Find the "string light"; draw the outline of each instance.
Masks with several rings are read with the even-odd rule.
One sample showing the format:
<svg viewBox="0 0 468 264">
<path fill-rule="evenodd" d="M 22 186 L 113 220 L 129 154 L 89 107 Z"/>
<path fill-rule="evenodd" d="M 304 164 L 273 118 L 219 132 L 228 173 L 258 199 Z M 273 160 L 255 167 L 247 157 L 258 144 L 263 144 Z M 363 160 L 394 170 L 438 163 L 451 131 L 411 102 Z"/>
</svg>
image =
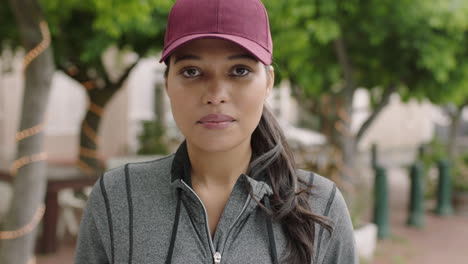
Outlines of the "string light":
<svg viewBox="0 0 468 264">
<path fill-rule="evenodd" d="M 16 133 L 16 140 L 17 142 L 22 140 L 25 138 L 30 137 L 39 133 L 43 131 L 44 125 L 42 124 L 40 124 L 35 126 Z"/>
<path fill-rule="evenodd" d="M 33 162 L 43 161 L 47 160 L 47 154 L 46 152 L 42 152 L 40 153 L 39 153 L 28 156 L 21 157 L 21 158 L 15 161 L 14 162 L 12 167 L 11 168 L 11 174 L 12 176 L 16 176 L 18 170 L 23 167 Z"/>
<path fill-rule="evenodd" d="M 97 135 L 94 129 L 90 127 L 86 121 L 84 121 L 83 126 L 83 131 L 86 136 L 95 143 L 96 141 L 97 143 Z"/>
<path fill-rule="evenodd" d="M 97 146 L 98 137 L 97 133 L 85 120 L 83 123 L 83 131 L 86 137 L 90 139 Z M 89 158 L 93 159 L 97 159 L 97 153 L 95 149 L 91 149 L 82 147 L 80 149 L 80 156 Z M 105 110 L 100 106 L 96 104 L 91 102 L 89 106 L 88 110 L 96 115 L 101 118 Z M 91 175 L 96 171 L 80 159 L 77 162 L 77 166 L 85 172 L 86 174 Z"/>
<path fill-rule="evenodd" d="M 88 137 L 92 142 L 96 143 L 98 139 L 98 136 L 95 130 L 85 121 L 83 123 L 83 131 L 86 137 Z M 104 112 L 103 108 L 91 102 L 88 110 L 96 115 L 101 118 Z M 87 149 L 83 147 L 79 150 L 81 155 L 83 152 L 83 156 L 94 158 L 96 157 L 96 154 L 94 149 Z"/>
<path fill-rule="evenodd" d="M 100 117 L 103 115 L 104 109 L 100 106 L 96 104 L 91 102 L 90 107 L 89 105 L 89 110 L 93 113 Z"/>
<path fill-rule="evenodd" d="M 83 87 L 84 86 L 88 91 L 90 91 L 97 87 L 95 82 L 91 80 L 90 81 L 86 81 L 81 83 Z"/>
<path fill-rule="evenodd" d="M 95 171 L 95 170 L 91 168 L 91 167 L 81 160 L 79 160 L 81 159 L 77 160 L 77 164 L 76 165 L 81 169 L 88 175 L 93 175 Z"/>
<path fill-rule="evenodd" d="M 8 231 L 0 231 L 0 240 L 9 240 L 19 238 L 25 236 L 33 231 L 37 226 L 43 217 L 45 210 L 45 205 L 43 203 L 35 212 L 33 217 L 29 223 L 19 229 Z M 23 63 L 23 74 L 25 74 L 27 68 L 32 62 L 35 59 L 49 47 L 51 42 L 50 32 L 47 24 L 45 21 L 41 21 L 39 25 L 42 36 L 42 41 L 25 55 Z M 13 162 L 11 169 L 11 175 L 15 176 L 19 169 L 31 163 L 47 160 L 47 152 L 42 152 L 27 156 L 22 157 Z M 39 124 L 35 126 L 16 133 L 16 143 L 43 132 L 44 124 Z M 94 142 L 97 140 L 97 133 L 85 122 L 83 126 L 86 136 Z M 95 150 L 84 148 L 80 148 L 80 155 L 85 157 L 96 158 L 97 155 Z M 97 104 L 91 103 L 89 109 L 93 113 L 100 117 L 103 115 L 104 109 Z M 77 165 L 88 174 L 92 174 L 94 171 L 91 167 L 79 159 Z M 97 87 L 94 81 L 88 81 L 81 84 L 88 90 L 91 90 Z M 28 262 L 28 264 L 36 264 L 36 258 L 32 257 Z"/>
<path fill-rule="evenodd" d="M 47 23 L 45 21 L 41 21 L 39 25 L 42 36 L 42 41 L 34 48 L 27 53 L 24 58 L 23 65 L 23 73 L 25 73 L 27 68 L 34 59 L 35 59 L 49 47 L 50 45 L 51 40 L 50 33 Z"/>
<path fill-rule="evenodd" d="M 36 211 L 31 221 L 27 224 L 21 228 L 16 230 L 10 231 L 0 231 L 0 240 L 9 240 L 16 239 L 20 237 L 22 237 L 30 233 L 34 230 L 41 220 L 44 214 L 45 210 L 45 206 L 46 205 L 42 204 L 41 205 Z"/>
<path fill-rule="evenodd" d="M 29 223 L 18 229 L 9 231 L 0 231 L 0 240 L 9 240 L 19 238 L 30 234 L 37 226 L 43 217 L 45 210 L 45 205 L 41 204 L 36 210 L 33 217 Z M 28 66 L 41 54 L 50 46 L 51 38 L 49 29 L 47 24 L 44 20 L 39 23 L 40 30 L 42 37 L 42 41 L 25 55 L 23 62 L 23 74 L 25 74 Z M 42 152 L 27 156 L 22 157 L 13 162 L 11 169 L 11 175 L 14 176 L 19 169 L 31 163 L 47 160 L 47 153 Z M 27 138 L 34 136 L 43 131 L 44 124 L 39 124 L 35 126 L 16 133 L 16 142 L 19 142 Z M 36 259 L 34 256 L 26 263 L 31 264 L 36 264 Z"/>
<path fill-rule="evenodd" d="M 97 156 L 97 152 L 93 149 L 92 149 L 81 147 L 80 150 L 80 156 L 91 158 L 96 158 Z"/>
</svg>

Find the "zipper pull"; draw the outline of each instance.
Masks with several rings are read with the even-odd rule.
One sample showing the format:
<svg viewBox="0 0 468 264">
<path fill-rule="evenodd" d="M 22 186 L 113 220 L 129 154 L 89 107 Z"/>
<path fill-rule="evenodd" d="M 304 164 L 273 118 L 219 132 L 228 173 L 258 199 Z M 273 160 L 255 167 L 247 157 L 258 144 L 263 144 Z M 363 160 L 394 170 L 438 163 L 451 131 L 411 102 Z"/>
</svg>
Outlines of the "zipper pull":
<svg viewBox="0 0 468 264">
<path fill-rule="evenodd" d="M 217 251 L 214 255 L 214 261 L 216 264 L 220 264 L 221 262 L 221 254 L 218 252 Z"/>
</svg>

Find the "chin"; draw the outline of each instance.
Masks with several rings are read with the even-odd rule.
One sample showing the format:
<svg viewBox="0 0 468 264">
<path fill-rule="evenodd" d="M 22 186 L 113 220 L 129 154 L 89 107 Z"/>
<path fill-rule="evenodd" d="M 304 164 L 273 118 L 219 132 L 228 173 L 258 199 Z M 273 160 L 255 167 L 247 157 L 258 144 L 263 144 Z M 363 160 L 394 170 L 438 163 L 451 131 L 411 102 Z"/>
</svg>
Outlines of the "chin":
<svg viewBox="0 0 468 264">
<path fill-rule="evenodd" d="M 230 136 L 225 136 L 205 137 L 207 136 L 199 137 L 195 137 L 187 138 L 188 144 L 193 145 L 200 150 L 207 152 L 226 152 L 231 150 L 239 146 L 249 140 L 250 144 L 250 137 L 246 138 L 236 137 Z"/>
</svg>

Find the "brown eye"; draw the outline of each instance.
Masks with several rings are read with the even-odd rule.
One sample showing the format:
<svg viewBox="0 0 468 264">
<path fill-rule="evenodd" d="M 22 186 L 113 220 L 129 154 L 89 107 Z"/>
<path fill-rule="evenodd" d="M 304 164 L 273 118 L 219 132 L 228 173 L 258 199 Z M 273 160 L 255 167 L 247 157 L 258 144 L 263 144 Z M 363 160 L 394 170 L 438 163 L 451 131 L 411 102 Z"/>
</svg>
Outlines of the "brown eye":
<svg viewBox="0 0 468 264">
<path fill-rule="evenodd" d="M 244 67 L 237 67 L 233 69 L 232 74 L 233 75 L 237 77 L 240 77 L 248 75 L 251 71 L 248 69 Z"/>
<path fill-rule="evenodd" d="M 197 77 L 201 74 L 199 70 L 195 68 L 190 68 L 183 70 L 182 74 L 186 77 L 188 78 L 192 78 Z"/>
</svg>

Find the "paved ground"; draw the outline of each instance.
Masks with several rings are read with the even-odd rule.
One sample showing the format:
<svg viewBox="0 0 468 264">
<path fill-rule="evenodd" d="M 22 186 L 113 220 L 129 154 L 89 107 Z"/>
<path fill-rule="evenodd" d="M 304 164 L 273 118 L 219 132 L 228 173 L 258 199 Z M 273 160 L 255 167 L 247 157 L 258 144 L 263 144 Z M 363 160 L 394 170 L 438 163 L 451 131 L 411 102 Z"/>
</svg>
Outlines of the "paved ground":
<svg viewBox="0 0 468 264">
<path fill-rule="evenodd" d="M 443 218 L 430 214 L 426 214 L 426 226 L 421 230 L 405 226 L 406 215 L 398 212 L 392 219 L 392 236 L 389 240 L 379 241 L 377 248 L 376 257 L 373 264 L 439 264 L 443 263 L 458 264 L 468 264 L 468 217 L 464 216 L 454 216 Z"/>
<path fill-rule="evenodd" d="M 444 263 L 455 264 L 468 264 L 468 217 L 458 215 L 447 217 L 440 217 L 433 214 L 431 209 L 436 205 L 433 201 L 426 204 L 427 209 L 426 214 L 426 224 L 424 228 L 418 229 L 406 226 L 407 215 L 406 211 L 409 191 L 409 184 L 407 174 L 404 170 L 393 169 L 389 174 L 389 181 L 391 197 L 391 224 L 392 238 L 378 242 L 376 256 L 372 264 L 440 264 Z"/>
<path fill-rule="evenodd" d="M 73 258 L 75 250 L 75 241 L 72 239 L 68 239 L 70 240 L 64 241 L 60 244 L 58 252 L 56 254 L 46 255 L 37 255 L 36 258 L 36 264 L 73 264 Z"/>
</svg>

